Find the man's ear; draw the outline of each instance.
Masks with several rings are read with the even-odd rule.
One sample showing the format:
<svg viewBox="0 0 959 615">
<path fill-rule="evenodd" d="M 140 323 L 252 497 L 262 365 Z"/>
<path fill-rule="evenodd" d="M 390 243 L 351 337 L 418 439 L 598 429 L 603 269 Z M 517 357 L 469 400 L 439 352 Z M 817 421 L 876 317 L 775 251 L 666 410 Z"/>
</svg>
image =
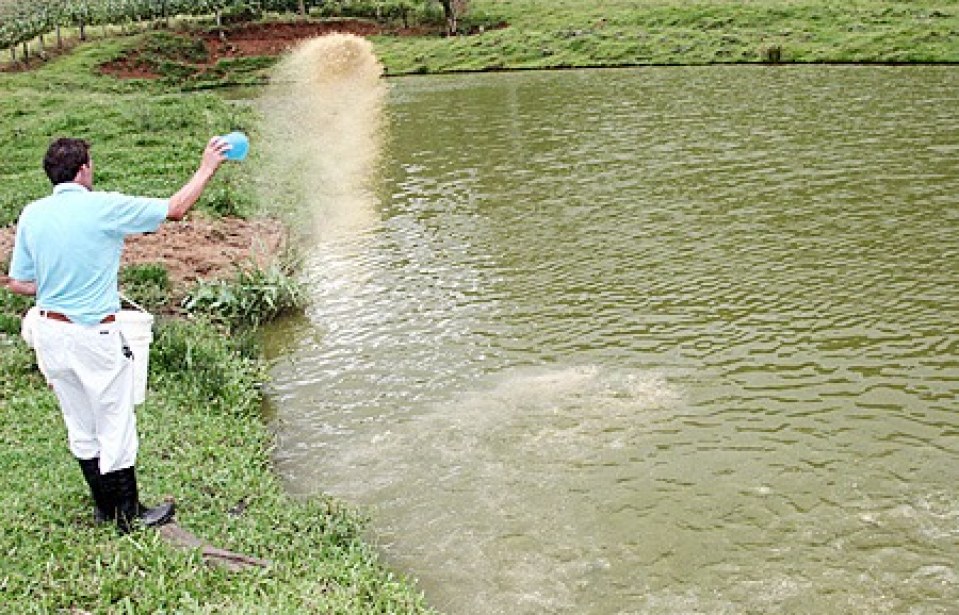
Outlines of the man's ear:
<svg viewBox="0 0 959 615">
<path fill-rule="evenodd" d="M 73 181 L 85 187 L 89 190 L 92 190 L 93 181 L 92 164 L 92 160 L 89 162 L 81 165 Z"/>
</svg>

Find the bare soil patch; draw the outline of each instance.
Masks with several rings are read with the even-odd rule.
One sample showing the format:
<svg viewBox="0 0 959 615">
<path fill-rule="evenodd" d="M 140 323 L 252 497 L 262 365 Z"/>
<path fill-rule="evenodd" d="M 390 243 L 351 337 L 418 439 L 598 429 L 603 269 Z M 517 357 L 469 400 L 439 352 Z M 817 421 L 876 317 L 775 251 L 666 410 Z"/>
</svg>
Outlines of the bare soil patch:
<svg viewBox="0 0 959 615">
<path fill-rule="evenodd" d="M 121 265 L 158 263 L 167 268 L 174 298 L 182 298 L 194 283 L 200 280 L 228 279 L 233 277 L 238 266 L 251 265 L 267 267 L 283 252 L 287 237 L 285 226 L 278 220 L 268 219 L 212 218 L 193 213 L 188 219 L 178 222 L 167 222 L 155 233 L 136 235 L 127 239 Z M 8 260 L 12 251 L 16 226 L 0 228 L 0 263 Z"/>
<path fill-rule="evenodd" d="M 363 37 L 377 35 L 411 36 L 438 35 L 442 32 L 434 28 L 390 28 L 374 22 L 352 19 L 288 22 L 259 22 L 236 25 L 219 31 L 183 32 L 177 33 L 202 40 L 207 52 L 207 59 L 201 62 L 191 62 L 198 70 L 209 69 L 224 59 L 252 57 L 275 57 L 287 52 L 300 41 L 314 37 L 337 33 L 352 34 Z M 159 78 L 142 59 L 139 50 L 133 50 L 124 57 L 101 65 L 100 72 L 120 78 Z"/>
</svg>

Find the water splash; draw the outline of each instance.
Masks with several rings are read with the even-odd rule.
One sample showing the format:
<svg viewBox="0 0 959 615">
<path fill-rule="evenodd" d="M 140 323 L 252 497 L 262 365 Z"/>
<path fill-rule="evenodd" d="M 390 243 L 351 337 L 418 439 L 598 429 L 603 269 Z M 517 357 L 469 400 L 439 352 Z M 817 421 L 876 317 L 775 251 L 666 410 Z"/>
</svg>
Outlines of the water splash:
<svg viewBox="0 0 959 615">
<path fill-rule="evenodd" d="M 307 217 L 308 224 L 296 224 L 296 228 L 310 229 L 317 240 L 366 228 L 375 221 L 374 198 L 371 190 L 380 154 L 384 128 L 383 115 L 386 87 L 381 78 L 383 70 L 368 41 L 352 35 L 336 34 L 307 40 L 296 47 L 275 69 L 271 83 L 258 102 L 263 114 L 262 165 L 259 182 L 261 197 L 268 208 L 294 218 L 296 223 Z"/>
<path fill-rule="evenodd" d="M 574 608 L 581 583 L 605 578 L 611 573 L 609 553 L 619 548 L 619 539 L 611 543 L 595 533 L 610 509 L 635 507 L 637 499 L 608 469 L 640 453 L 643 434 L 659 421 L 670 419 L 683 396 L 662 373 L 631 370 L 612 370 L 593 365 L 560 365 L 549 367 L 509 369 L 476 384 L 475 388 L 427 408 L 405 420 L 367 425 L 334 449 L 320 471 L 322 490 L 375 507 L 379 537 L 389 558 L 403 569 L 424 568 L 446 571 L 442 584 L 423 583 L 425 590 L 437 607 L 452 613 L 541 613 Z M 597 536 L 593 546 L 572 548 L 567 539 L 569 534 Z"/>
</svg>

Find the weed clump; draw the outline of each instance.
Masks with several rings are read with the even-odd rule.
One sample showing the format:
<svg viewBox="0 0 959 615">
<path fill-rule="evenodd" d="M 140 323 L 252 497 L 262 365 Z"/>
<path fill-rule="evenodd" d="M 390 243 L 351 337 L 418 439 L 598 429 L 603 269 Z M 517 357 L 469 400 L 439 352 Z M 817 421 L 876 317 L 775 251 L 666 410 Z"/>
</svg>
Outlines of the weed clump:
<svg viewBox="0 0 959 615">
<path fill-rule="evenodd" d="M 169 302 L 171 288 L 168 271 L 161 263 L 141 263 L 127 266 L 121 269 L 119 279 L 121 289 L 125 296 L 143 308 L 151 311 L 162 307 Z"/>
<path fill-rule="evenodd" d="M 200 281 L 184 299 L 182 305 L 190 313 L 204 316 L 213 322 L 232 330 L 255 329 L 267 322 L 302 309 L 306 302 L 306 291 L 293 277 L 293 264 L 274 264 L 263 269 L 254 265 L 238 266 L 235 277 L 225 280 Z"/>
</svg>

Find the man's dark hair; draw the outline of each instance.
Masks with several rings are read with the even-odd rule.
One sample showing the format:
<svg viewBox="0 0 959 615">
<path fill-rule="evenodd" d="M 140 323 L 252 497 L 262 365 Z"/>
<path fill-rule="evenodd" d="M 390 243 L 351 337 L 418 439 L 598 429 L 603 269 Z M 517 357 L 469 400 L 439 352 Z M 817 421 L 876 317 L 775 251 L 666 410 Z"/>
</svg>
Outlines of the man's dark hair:
<svg viewBox="0 0 959 615">
<path fill-rule="evenodd" d="M 89 150 L 91 146 L 85 140 L 69 138 L 59 138 L 51 143 L 43 160 L 43 167 L 48 177 L 54 186 L 74 180 L 81 166 L 90 162 Z"/>
</svg>

